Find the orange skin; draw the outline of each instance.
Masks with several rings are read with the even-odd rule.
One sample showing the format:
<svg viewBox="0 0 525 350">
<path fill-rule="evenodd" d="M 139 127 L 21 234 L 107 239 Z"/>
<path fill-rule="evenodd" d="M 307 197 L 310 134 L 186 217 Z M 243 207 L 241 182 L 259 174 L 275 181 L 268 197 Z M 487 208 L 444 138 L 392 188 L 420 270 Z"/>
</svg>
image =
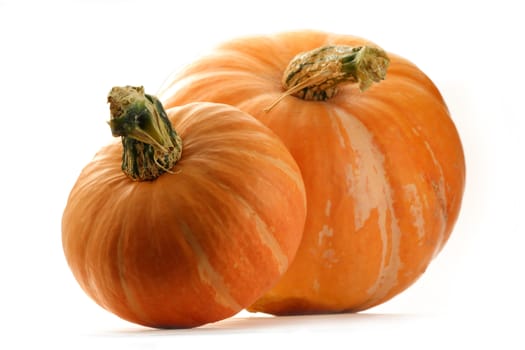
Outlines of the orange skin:
<svg viewBox="0 0 525 350">
<path fill-rule="evenodd" d="M 100 305 L 128 321 L 148 326 L 164 328 L 197 326 L 232 316 L 252 303 L 275 283 L 288 267 L 296 252 L 302 235 L 306 212 L 304 188 L 297 165 L 283 144 L 270 130 L 250 116 L 230 106 L 205 103 L 197 103 L 167 110 L 170 120 L 183 141 L 182 157 L 171 170 L 153 181 L 131 181 L 121 170 L 122 145 L 118 141 L 101 149 L 92 161 L 84 168 L 72 190 L 63 217 L 63 247 L 68 262 L 81 287 Z"/>
<path fill-rule="evenodd" d="M 208 101 L 232 104 L 251 114 L 268 126 L 283 140 L 300 167 L 306 190 L 308 211 L 303 239 L 293 264 L 277 284 L 248 309 L 280 315 L 364 310 L 384 302 L 406 289 L 421 275 L 449 238 L 459 213 L 465 182 L 465 161 L 460 138 L 442 96 L 430 79 L 412 63 L 389 52 L 390 64 L 385 79 L 362 93 L 355 85 L 342 85 L 334 97 L 326 101 L 307 101 L 288 95 L 269 111 L 264 110 L 283 94 L 281 79 L 288 64 L 295 55 L 326 45 L 375 46 L 371 42 L 351 36 L 309 31 L 300 31 L 267 36 L 242 38 L 226 43 L 175 75 L 159 96 L 167 107 L 194 101 Z"/>
</svg>

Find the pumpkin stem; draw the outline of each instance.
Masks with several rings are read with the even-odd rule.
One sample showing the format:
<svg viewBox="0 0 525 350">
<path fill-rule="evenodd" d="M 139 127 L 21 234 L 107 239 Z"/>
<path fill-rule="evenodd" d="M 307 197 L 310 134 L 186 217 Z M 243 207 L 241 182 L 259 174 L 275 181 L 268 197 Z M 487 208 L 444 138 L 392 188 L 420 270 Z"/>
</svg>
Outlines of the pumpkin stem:
<svg viewBox="0 0 525 350">
<path fill-rule="evenodd" d="M 113 87 L 108 96 L 111 117 L 109 123 L 113 136 L 122 137 L 123 150 L 122 169 L 127 176 L 136 181 L 153 180 L 165 172 L 172 172 L 170 170 L 181 157 L 182 149 L 182 141 L 173 128 L 163 107 L 159 100 L 155 97 L 144 93 L 143 87 L 124 86 L 126 87 Z"/>
<path fill-rule="evenodd" d="M 294 57 L 284 72 L 282 83 L 285 92 L 264 110 L 269 111 L 285 97 L 291 95 L 307 100 L 318 101 L 325 101 L 336 95 L 339 85 L 351 83 L 358 83 L 361 91 L 364 91 L 374 83 L 384 79 L 390 61 L 385 51 L 379 48 L 368 46 L 354 47 L 342 45 L 335 46 L 325 46 L 307 52 L 301 53 Z"/>
</svg>

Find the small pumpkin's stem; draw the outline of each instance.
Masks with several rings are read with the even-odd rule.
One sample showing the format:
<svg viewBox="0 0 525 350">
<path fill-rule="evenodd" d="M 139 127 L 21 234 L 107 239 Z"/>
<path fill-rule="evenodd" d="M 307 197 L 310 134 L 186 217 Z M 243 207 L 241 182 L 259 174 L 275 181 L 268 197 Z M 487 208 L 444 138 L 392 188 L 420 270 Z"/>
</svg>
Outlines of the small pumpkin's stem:
<svg viewBox="0 0 525 350">
<path fill-rule="evenodd" d="M 122 169 L 125 174 L 132 179 L 138 181 L 153 180 L 165 172 L 172 172 L 170 170 L 181 157 L 182 149 L 182 141 L 173 128 L 160 101 L 155 97 L 144 93 L 143 87 L 124 86 L 126 87 L 113 87 L 108 96 L 111 117 L 109 123 L 113 136 L 122 137 L 123 150 Z"/>
<path fill-rule="evenodd" d="M 285 97 L 291 95 L 307 100 L 320 101 L 328 100 L 336 94 L 339 86 L 350 83 L 358 83 L 361 91 L 367 90 L 374 82 L 379 82 L 385 78 L 387 69 L 390 61 L 385 51 L 379 48 L 368 46 L 354 47 L 342 45 L 335 46 L 325 46 L 307 52 L 301 53 L 294 57 L 284 72 L 282 83 L 285 92 L 265 110 L 269 111 Z"/>
</svg>

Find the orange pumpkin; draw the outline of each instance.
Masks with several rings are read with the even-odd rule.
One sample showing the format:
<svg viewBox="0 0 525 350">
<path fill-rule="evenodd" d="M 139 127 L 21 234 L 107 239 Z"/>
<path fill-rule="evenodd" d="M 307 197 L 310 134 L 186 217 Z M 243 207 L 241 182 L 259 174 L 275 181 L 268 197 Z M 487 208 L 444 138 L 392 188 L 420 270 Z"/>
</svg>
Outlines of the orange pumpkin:
<svg viewBox="0 0 525 350">
<path fill-rule="evenodd" d="M 255 301 L 262 293 L 270 288 L 287 269 L 299 245 L 303 230 L 306 210 L 304 187 L 297 165 L 279 138 L 260 122 L 231 106 L 208 103 L 195 103 L 169 109 L 165 112 L 157 98 L 144 94 L 143 88 L 113 88 L 109 97 L 112 115 L 110 123 L 114 135 L 122 137 L 122 143 L 116 142 L 104 147 L 82 171 L 70 194 L 63 216 L 62 227 L 63 249 L 71 270 L 85 292 L 103 307 L 131 322 L 154 327 L 192 327 L 223 319 L 235 314 Z"/>
<path fill-rule="evenodd" d="M 407 288 L 421 275 L 448 239 L 458 215 L 465 182 L 465 164 L 461 142 L 442 96 L 431 80 L 411 62 L 395 54 L 387 53 L 369 41 L 357 37 L 313 31 L 298 31 L 265 36 L 239 38 L 225 43 L 172 77 L 158 96 L 168 106 L 199 100 L 231 104 L 256 117 L 280 136 L 298 163 L 305 183 L 308 209 L 304 236 L 295 260 L 279 283 L 251 306 L 249 310 L 280 314 L 320 313 L 363 310 L 384 302 Z"/>
</svg>

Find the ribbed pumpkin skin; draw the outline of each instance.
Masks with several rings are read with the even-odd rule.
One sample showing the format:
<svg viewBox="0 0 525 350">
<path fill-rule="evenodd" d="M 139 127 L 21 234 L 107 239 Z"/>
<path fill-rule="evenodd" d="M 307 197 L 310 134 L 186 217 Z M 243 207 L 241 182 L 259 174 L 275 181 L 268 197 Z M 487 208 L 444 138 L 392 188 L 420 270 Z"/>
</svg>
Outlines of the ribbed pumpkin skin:
<svg viewBox="0 0 525 350">
<path fill-rule="evenodd" d="M 408 287 L 421 275 L 448 239 L 459 212 L 465 182 L 465 163 L 461 142 L 446 105 L 432 81 L 412 63 L 394 54 L 389 54 L 391 62 L 385 80 L 360 93 L 356 86 L 344 85 L 333 99 L 320 102 L 306 101 L 289 95 L 268 112 L 263 111 L 283 93 L 281 82 L 283 73 L 290 60 L 299 53 L 329 44 L 359 46 L 372 43 L 356 37 L 309 31 L 300 31 L 260 37 L 242 38 L 226 43 L 175 76 L 159 96 L 167 106 L 184 103 L 193 100 L 227 103 L 238 107 L 256 117 L 276 132 L 288 147 L 300 167 L 306 188 L 308 208 L 305 232 L 297 255 L 290 268 L 278 284 L 251 306 L 251 310 L 279 314 L 315 313 L 364 310 L 388 300 Z"/>
<path fill-rule="evenodd" d="M 303 183 L 297 165 L 283 144 L 269 129 L 250 116 L 230 106 L 205 103 L 196 103 L 167 110 L 172 124 L 183 140 L 183 155 L 172 170 L 173 174 L 166 173 L 153 181 L 133 182 L 121 172 L 122 145 L 119 141 L 104 147 L 83 170 L 72 190 L 63 215 L 63 247 L 68 263 L 81 286 L 97 303 L 128 321 L 152 327 L 192 327 L 220 320 L 235 314 L 252 303 L 275 283 L 288 267 L 299 245 L 304 226 L 306 205 Z"/>
</svg>

